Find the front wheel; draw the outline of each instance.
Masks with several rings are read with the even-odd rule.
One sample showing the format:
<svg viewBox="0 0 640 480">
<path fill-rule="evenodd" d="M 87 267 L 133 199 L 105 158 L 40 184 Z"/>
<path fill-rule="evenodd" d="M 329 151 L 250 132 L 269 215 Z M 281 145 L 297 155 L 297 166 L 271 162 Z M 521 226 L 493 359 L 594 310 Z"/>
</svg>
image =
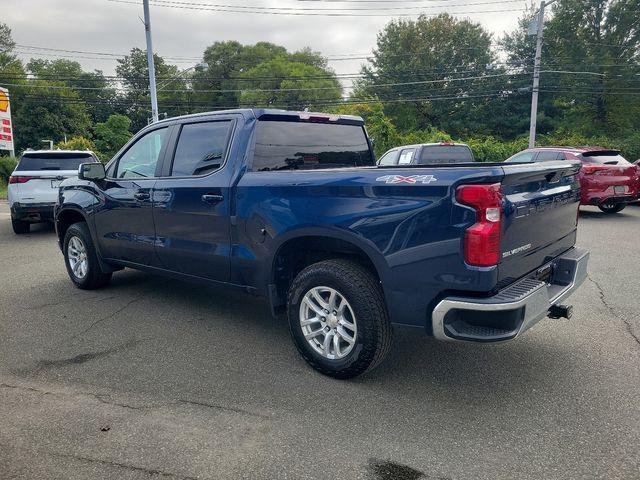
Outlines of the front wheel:
<svg viewBox="0 0 640 480">
<path fill-rule="evenodd" d="M 355 262 L 339 259 L 318 262 L 307 267 L 298 274 L 290 287 L 288 299 L 288 317 L 291 334 L 298 351 L 313 368 L 326 375 L 343 379 L 355 377 L 376 367 L 385 357 L 391 347 L 392 331 L 379 281 L 370 271 Z"/>
<path fill-rule="evenodd" d="M 96 289 L 104 286 L 109 283 L 112 273 L 107 273 L 103 272 L 100 266 L 87 224 L 83 222 L 72 224 L 65 233 L 63 247 L 65 262 L 69 277 L 76 286 L 81 289 Z"/>
<path fill-rule="evenodd" d="M 598 207 L 602 212 L 610 214 L 618 213 L 623 210 L 626 206 L 626 204 L 624 203 L 606 202 L 605 200 L 605 202 L 599 205 Z"/>
</svg>

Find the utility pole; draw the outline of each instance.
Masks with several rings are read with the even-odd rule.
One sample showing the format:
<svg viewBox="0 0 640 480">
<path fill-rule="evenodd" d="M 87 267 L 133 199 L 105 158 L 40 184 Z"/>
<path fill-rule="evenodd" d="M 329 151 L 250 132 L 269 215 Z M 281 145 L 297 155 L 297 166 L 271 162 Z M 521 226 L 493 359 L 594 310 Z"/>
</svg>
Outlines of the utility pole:
<svg viewBox="0 0 640 480">
<path fill-rule="evenodd" d="M 149 86 L 151 100 L 152 122 L 158 122 L 158 108 L 156 86 L 155 72 L 154 63 L 152 41 L 149 5 L 149 0 L 143 0 L 144 20 L 146 38 L 147 58 L 148 64 Z"/>
<path fill-rule="evenodd" d="M 558 0 L 551 0 L 546 2 L 543 0 L 540 4 L 540 8 L 538 13 L 536 39 L 536 48 L 534 64 L 534 70 L 532 92 L 532 98 L 530 118 L 529 148 L 533 148 L 535 145 L 537 118 L 537 113 L 539 89 L 540 77 L 541 58 L 543 42 L 544 16 L 545 7 Z"/>
</svg>

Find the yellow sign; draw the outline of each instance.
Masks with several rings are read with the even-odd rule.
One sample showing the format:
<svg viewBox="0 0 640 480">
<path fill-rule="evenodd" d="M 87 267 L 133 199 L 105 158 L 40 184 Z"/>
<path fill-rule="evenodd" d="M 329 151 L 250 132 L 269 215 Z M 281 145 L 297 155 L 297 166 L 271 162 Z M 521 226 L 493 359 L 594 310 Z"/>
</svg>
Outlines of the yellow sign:
<svg viewBox="0 0 640 480">
<path fill-rule="evenodd" d="M 6 91 L 0 90 L 0 112 L 7 112 L 9 107 L 9 99 L 7 93 L 4 92 Z"/>
</svg>

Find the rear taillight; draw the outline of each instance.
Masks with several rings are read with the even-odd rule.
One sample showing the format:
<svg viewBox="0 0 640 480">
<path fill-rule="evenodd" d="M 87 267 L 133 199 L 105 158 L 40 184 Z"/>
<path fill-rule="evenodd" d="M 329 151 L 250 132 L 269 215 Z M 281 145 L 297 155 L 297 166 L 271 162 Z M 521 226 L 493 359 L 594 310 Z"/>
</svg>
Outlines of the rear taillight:
<svg viewBox="0 0 640 480">
<path fill-rule="evenodd" d="M 581 171 L 585 174 L 593 174 L 601 170 L 603 170 L 607 168 L 599 165 L 583 165 L 581 169 Z"/>
<path fill-rule="evenodd" d="M 28 181 L 36 178 L 38 177 L 28 176 L 13 176 L 13 175 L 9 177 L 9 184 L 19 184 L 28 182 Z"/>
<path fill-rule="evenodd" d="M 466 230 L 464 240 L 464 252 L 465 262 L 470 265 L 484 267 L 497 265 L 500 258 L 500 241 L 502 218 L 501 202 L 502 196 L 500 183 L 485 185 L 464 185 L 457 188 L 456 198 L 459 203 L 475 208 L 477 214 L 476 223 Z"/>
</svg>

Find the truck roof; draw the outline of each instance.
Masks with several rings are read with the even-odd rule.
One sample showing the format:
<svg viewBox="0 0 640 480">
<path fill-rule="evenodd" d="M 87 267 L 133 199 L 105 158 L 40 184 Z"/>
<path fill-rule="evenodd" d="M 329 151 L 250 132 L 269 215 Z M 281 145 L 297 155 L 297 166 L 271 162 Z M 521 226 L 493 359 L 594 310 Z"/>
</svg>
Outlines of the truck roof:
<svg viewBox="0 0 640 480">
<path fill-rule="evenodd" d="M 236 114 L 241 114 L 246 117 L 250 117 L 258 119 L 278 119 L 286 121 L 306 121 L 317 122 L 319 118 L 326 119 L 327 123 L 357 125 L 364 125 L 364 121 L 360 116 L 344 115 L 318 112 L 292 111 L 278 109 L 256 108 L 252 109 L 248 108 L 242 109 L 238 109 L 233 109 L 204 112 L 174 117 L 161 120 L 155 124 L 157 125 L 187 118 L 194 118 L 213 115 Z"/>
</svg>

